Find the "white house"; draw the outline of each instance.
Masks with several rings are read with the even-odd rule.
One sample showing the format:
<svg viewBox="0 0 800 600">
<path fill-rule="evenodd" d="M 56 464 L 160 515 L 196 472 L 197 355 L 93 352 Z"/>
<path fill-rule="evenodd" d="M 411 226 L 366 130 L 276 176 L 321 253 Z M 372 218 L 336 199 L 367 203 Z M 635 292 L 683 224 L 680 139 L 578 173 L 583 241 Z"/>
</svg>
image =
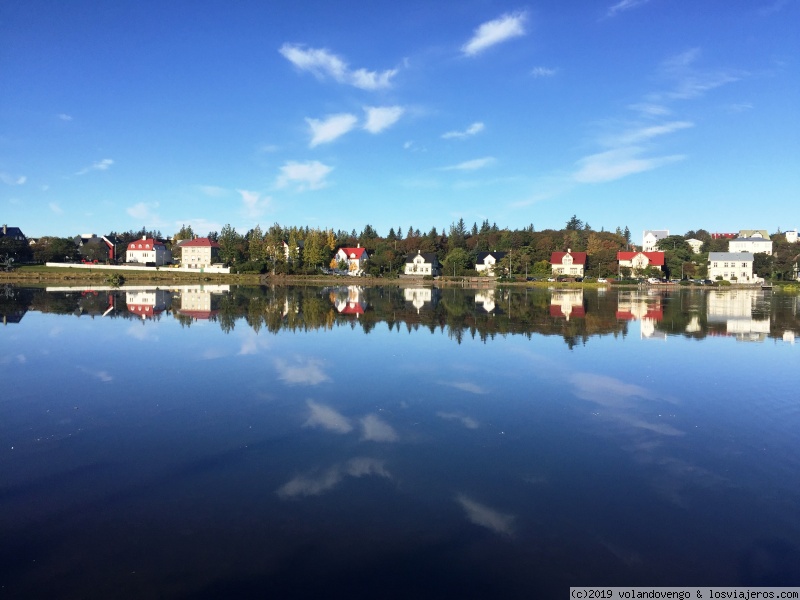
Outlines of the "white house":
<svg viewBox="0 0 800 600">
<path fill-rule="evenodd" d="M 786 242 L 791 243 L 797 243 L 798 239 L 798 231 L 796 230 L 790 230 L 785 232 L 785 236 Z"/>
<path fill-rule="evenodd" d="M 488 275 L 493 275 L 496 263 L 506 256 L 507 252 L 500 252 L 495 251 L 491 252 L 481 252 L 477 253 L 475 270 L 479 273 L 484 273 Z"/>
<path fill-rule="evenodd" d="M 181 242 L 181 266 L 190 268 L 201 269 L 206 268 L 220 261 L 219 255 L 220 251 L 220 247 L 218 243 L 206 237 L 204 238 L 197 238 Z"/>
<path fill-rule="evenodd" d="M 691 247 L 692 251 L 696 254 L 701 252 L 702 244 L 703 246 L 703 241 L 694 238 L 686 239 L 687 244 Z"/>
<path fill-rule="evenodd" d="M 644 230 L 643 235 L 642 250 L 645 252 L 651 252 L 657 250 L 657 245 L 658 241 L 667 237 L 670 235 L 669 230 Z"/>
<path fill-rule="evenodd" d="M 565 252 L 553 252 L 551 255 L 551 266 L 553 275 L 564 275 L 572 277 L 583 277 L 584 275 L 587 257 L 587 252 L 572 252 L 570 248 Z"/>
<path fill-rule="evenodd" d="M 716 280 L 718 276 L 727 281 L 734 281 L 738 283 L 756 283 L 762 280 L 753 275 L 753 254 L 749 252 L 710 252 L 708 260 L 708 277 L 712 280 Z"/>
<path fill-rule="evenodd" d="M 335 256 L 336 263 L 344 262 L 349 275 L 356 276 L 363 274 L 364 267 L 368 258 L 368 256 L 365 248 L 361 248 L 360 244 L 355 248 L 349 248 L 345 247 L 339 248 Z"/>
<path fill-rule="evenodd" d="M 738 252 L 761 253 L 772 254 L 773 242 L 768 238 L 764 238 L 760 236 L 754 236 L 752 237 L 741 237 L 730 240 L 728 251 L 731 252 Z"/>
<path fill-rule="evenodd" d="M 665 254 L 663 251 L 643 252 L 632 252 L 618 251 L 617 258 L 620 268 L 625 267 L 631 269 L 631 275 L 635 277 L 645 270 L 650 266 L 657 267 L 662 270 L 665 264 Z"/>
<path fill-rule="evenodd" d="M 172 257 L 171 253 L 162 242 L 151 238 L 144 237 L 140 240 L 136 240 L 129 243 L 127 248 L 126 257 L 126 262 L 131 263 L 150 263 L 156 266 L 161 266 L 172 262 Z"/>
<path fill-rule="evenodd" d="M 412 276 L 423 276 L 427 275 L 438 276 L 440 272 L 438 257 L 435 253 L 422 253 L 418 250 L 417 254 L 409 254 L 406 259 L 405 264 L 404 274 Z"/>
</svg>

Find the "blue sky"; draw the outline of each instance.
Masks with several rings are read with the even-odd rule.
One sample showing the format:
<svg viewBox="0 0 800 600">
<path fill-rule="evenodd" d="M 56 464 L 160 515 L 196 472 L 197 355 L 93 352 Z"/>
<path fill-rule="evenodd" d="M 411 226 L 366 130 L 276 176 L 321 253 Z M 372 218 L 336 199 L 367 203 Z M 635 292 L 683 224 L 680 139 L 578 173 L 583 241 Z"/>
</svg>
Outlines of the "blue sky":
<svg viewBox="0 0 800 600">
<path fill-rule="evenodd" d="M 102 233 L 147 227 L 172 235 L 185 222 L 202 234 L 230 223 L 240 232 L 274 223 L 361 230 L 368 222 L 384 237 L 390 228 L 440 229 L 463 217 L 468 225 L 487 219 L 501 227 L 561 228 L 573 213 L 596 229 L 628 226 L 638 242 L 643 229 L 734 231 L 744 228 L 788 229 L 800 226 L 800 0 L 706 1 L 641 0 L 510 2 L 351 1 L 113 2 L 10 0 L 0 10 L 0 219 L 32 236 Z"/>
</svg>

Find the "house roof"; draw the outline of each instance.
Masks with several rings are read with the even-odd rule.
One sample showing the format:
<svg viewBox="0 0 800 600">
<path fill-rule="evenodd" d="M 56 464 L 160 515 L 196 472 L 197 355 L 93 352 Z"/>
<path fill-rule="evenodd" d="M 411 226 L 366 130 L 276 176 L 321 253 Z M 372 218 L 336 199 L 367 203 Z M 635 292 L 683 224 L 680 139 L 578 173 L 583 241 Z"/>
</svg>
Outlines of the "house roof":
<svg viewBox="0 0 800 600">
<path fill-rule="evenodd" d="M 584 265 L 586 264 L 587 254 L 586 252 L 553 252 L 551 255 L 551 264 L 563 264 L 563 260 L 566 255 L 571 255 L 573 259 L 573 264 Z"/>
<path fill-rule="evenodd" d="M 738 236 L 740 238 L 750 238 L 755 237 L 762 238 L 766 240 L 771 239 L 767 231 L 768 230 L 752 230 L 744 229 L 739 231 Z"/>
<path fill-rule="evenodd" d="M 643 233 L 643 237 L 645 237 L 649 234 L 651 234 L 658 239 L 664 238 L 665 237 L 669 237 L 669 230 L 645 230 Z"/>
<path fill-rule="evenodd" d="M 436 264 L 438 263 L 438 258 L 437 254 L 433 253 L 421 253 L 419 252 L 415 254 L 408 254 L 405 260 L 405 263 L 413 263 L 415 258 L 420 255 L 424 259 L 425 263 Z"/>
<path fill-rule="evenodd" d="M 0 229 L 0 237 L 7 236 L 18 238 L 26 238 L 19 227 L 12 227 L 4 225 Z"/>
<path fill-rule="evenodd" d="M 205 247 L 218 248 L 220 247 L 218 242 L 213 241 L 206 237 L 202 238 L 197 238 L 190 240 L 183 241 L 180 245 L 180 247 Z"/>
<path fill-rule="evenodd" d="M 648 259 L 650 265 L 657 266 L 663 266 L 665 263 L 665 254 L 663 251 L 645 252 L 635 252 L 621 251 L 617 253 L 617 261 L 631 261 L 639 254 L 645 255 Z"/>
<path fill-rule="evenodd" d="M 753 253 L 747 252 L 710 252 L 708 258 L 709 262 L 714 261 L 753 261 L 754 257 Z"/>
<path fill-rule="evenodd" d="M 143 250 L 141 251 L 152 249 L 156 246 L 164 246 L 163 242 L 150 238 L 146 239 L 141 239 L 132 241 L 128 245 L 128 250 Z"/>
<path fill-rule="evenodd" d="M 367 249 L 359 247 L 355 248 L 341 247 L 338 252 L 344 252 L 348 258 L 356 258 L 358 259 L 365 258 L 366 250 Z"/>
<path fill-rule="evenodd" d="M 497 261 L 501 260 L 502 258 L 506 256 L 507 252 L 492 251 L 488 252 L 478 252 L 476 258 L 476 263 L 483 263 L 488 256 L 492 256 Z"/>
<path fill-rule="evenodd" d="M 349 302 L 339 310 L 340 314 L 346 315 L 350 314 L 354 314 L 358 315 L 360 314 L 364 314 L 365 310 L 363 306 L 359 303 L 355 302 Z"/>
</svg>

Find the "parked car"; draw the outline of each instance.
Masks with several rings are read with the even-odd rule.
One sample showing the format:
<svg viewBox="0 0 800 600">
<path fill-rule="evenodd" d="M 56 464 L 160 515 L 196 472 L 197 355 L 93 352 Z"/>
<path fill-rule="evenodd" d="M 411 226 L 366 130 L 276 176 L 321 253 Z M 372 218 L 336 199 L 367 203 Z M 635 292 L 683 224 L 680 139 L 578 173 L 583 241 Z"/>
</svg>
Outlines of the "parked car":
<svg viewBox="0 0 800 600">
<path fill-rule="evenodd" d="M 606 283 L 609 281 L 605 278 L 601 277 L 597 279 L 597 283 Z"/>
</svg>

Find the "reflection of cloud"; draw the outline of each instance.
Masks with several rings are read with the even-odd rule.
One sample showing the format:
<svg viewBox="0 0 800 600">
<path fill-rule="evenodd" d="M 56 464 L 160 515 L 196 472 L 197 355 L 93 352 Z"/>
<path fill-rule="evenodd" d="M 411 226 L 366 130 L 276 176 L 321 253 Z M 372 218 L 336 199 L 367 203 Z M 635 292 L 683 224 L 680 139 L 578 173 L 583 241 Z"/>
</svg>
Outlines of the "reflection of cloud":
<svg viewBox="0 0 800 600">
<path fill-rule="evenodd" d="M 142 320 L 140 324 L 133 325 L 126 330 L 126 332 L 129 336 L 141 341 L 156 341 L 159 339 L 155 332 L 156 330 L 153 328 L 144 327 L 146 321 Z"/>
<path fill-rule="evenodd" d="M 0 364 L 9 364 L 16 360 L 19 364 L 23 364 L 27 362 L 27 357 L 23 354 L 18 354 L 16 355 L 7 355 L 0 358 Z"/>
<path fill-rule="evenodd" d="M 473 418 L 456 413 L 437 412 L 437 416 L 443 419 L 447 420 L 451 420 L 458 421 L 465 427 L 469 429 L 475 429 L 479 427 L 479 423 Z"/>
<path fill-rule="evenodd" d="M 299 475 L 280 487 L 277 491 L 278 496 L 285 499 L 300 496 L 312 496 L 319 495 L 332 489 L 341 483 L 345 477 L 351 477 L 378 476 L 391 479 L 390 473 L 385 469 L 384 461 L 363 457 L 359 457 L 350 460 L 343 465 L 335 465 L 316 476 Z"/>
<path fill-rule="evenodd" d="M 497 511 L 475 501 L 462 494 L 456 496 L 456 501 L 460 504 L 465 511 L 469 521 L 479 526 L 484 527 L 496 533 L 509 536 L 512 536 L 514 532 L 514 516 Z"/>
<path fill-rule="evenodd" d="M 210 360 L 214 360 L 225 356 L 226 352 L 219 348 L 208 348 L 201 355 L 203 359 Z"/>
<path fill-rule="evenodd" d="M 608 376 L 589 373 L 576 373 L 569 378 L 574 387 L 574 392 L 577 397 L 608 407 L 619 407 L 628 406 L 631 398 L 640 398 L 652 400 L 656 398 L 655 394 L 640 386 L 626 383 L 620 380 Z"/>
<path fill-rule="evenodd" d="M 382 442 L 393 442 L 398 440 L 398 436 L 394 429 L 388 424 L 383 421 L 376 415 L 367 415 L 360 420 L 363 430 L 362 439 L 371 441 Z"/>
<path fill-rule="evenodd" d="M 113 377 L 108 372 L 103 370 L 97 371 L 84 367 L 78 367 L 80 371 L 81 371 L 103 382 L 109 382 L 113 381 Z"/>
<path fill-rule="evenodd" d="M 468 382 L 439 382 L 443 385 L 446 385 L 460 390 L 469 393 L 482 395 L 488 393 L 485 389 L 476 384 Z"/>
<path fill-rule="evenodd" d="M 308 400 L 307 404 L 311 412 L 308 420 L 304 423 L 304 427 L 321 427 L 342 434 L 350 432 L 353 428 L 348 419 L 343 415 L 330 407 Z"/>
<path fill-rule="evenodd" d="M 314 359 L 308 359 L 303 362 L 300 358 L 293 364 L 289 364 L 286 360 L 278 358 L 274 362 L 279 378 L 285 383 L 291 385 L 301 384 L 308 385 L 316 385 L 331 380 L 322 369 L 322 361 Z"/>
</svg>

